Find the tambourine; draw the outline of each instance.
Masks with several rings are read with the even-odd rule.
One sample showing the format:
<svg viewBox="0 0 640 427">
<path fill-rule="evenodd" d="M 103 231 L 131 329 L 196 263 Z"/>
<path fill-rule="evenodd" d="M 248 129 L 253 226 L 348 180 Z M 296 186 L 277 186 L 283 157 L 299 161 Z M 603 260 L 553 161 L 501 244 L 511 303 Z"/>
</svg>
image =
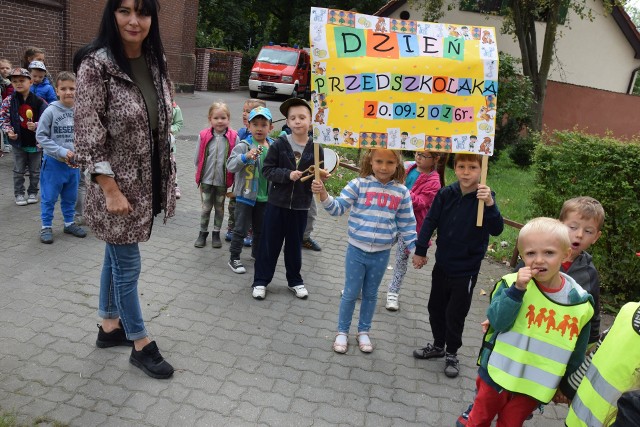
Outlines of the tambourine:
<svg viewBox="0 0 640 427">
<path fill-rule="evenodd" d="M 339 163 L 339 158 L 338 154 L 334 151 L 328 148 L 323 148 L 324 160 L 320 162 L 320 165 L 323 165 L 322 169 L 326 170 L 329 174 L 333 173 L 336 169 Z M 305 176 L 300 179 L 301 182 L 304 182 L 315 177 L 315 165 L 311 165 L 310 167 L 306 169 L 303 173 L 309 173 L 309 175 Z"/>
</svg>

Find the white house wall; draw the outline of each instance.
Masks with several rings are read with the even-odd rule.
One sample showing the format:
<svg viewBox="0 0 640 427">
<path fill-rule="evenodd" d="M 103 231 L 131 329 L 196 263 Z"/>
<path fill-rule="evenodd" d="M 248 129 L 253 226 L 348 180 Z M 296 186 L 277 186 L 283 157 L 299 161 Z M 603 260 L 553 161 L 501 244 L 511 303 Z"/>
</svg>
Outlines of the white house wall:
<svg viewBox="0 0 640 427">
<path fill-rule="evenodd" d="M 571 10 L 565 25 L 557 27 L 561 36 L 557 40 L 557 54 L 552 65 L 550 79 L 573 84 L 624 93 L 627 91 L 633 69 L 640 67 L 640 59 L 634 59 L 634 50 L 611 15 L 605 15 L 602 1 L 592 1 L 592 7 L 597 18 L 592 22 L 586 19 L 582 20 Z M 494 26 L 499 34 L 502 24 L 502 17 L 485 15 L 478 13 L 461 11 L 457 8 L 447 12 L 440 22 L 463 25 L 471 25 Z M 498 34 L 498 47 L 502 51 L 520 58 L 518 42 L 510 35 Z M 403 10 L 409 11 L 411 20 L 422 20 L 422 14 L 407 2 L 390 15 L 398 19 Z M 537 23 L 537 40 L 539 53 L 542 50 L 545 24 Z"/>
</svg>

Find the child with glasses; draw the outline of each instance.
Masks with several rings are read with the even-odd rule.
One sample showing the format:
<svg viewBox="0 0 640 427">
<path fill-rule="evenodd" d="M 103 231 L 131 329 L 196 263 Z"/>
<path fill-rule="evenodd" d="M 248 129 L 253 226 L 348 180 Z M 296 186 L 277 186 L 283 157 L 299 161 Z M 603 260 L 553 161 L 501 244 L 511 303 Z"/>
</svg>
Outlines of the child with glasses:
<svg viewBox="0 0 640 427">
<path fill-rule="evenodd" d="M 415 153 L 415 162 L 406 169 L 405 186 L 409 189 L 416 221 L 416 231 L 419 231 L 432 203 L 444 180 L 444 168 L 438 168 L 438 161 L 446 157 L 445 153 L 427 151 Z M 406 244 L 401 234 L 397 233 L 396 237 L 397 241 L 396 260 L 393 277 L 388 286 L 387 297 L 385 308 L 390 311 L 397 311 L 399 307 L 399 294 L 407 269 L 409 254 Z"/>
</svg>

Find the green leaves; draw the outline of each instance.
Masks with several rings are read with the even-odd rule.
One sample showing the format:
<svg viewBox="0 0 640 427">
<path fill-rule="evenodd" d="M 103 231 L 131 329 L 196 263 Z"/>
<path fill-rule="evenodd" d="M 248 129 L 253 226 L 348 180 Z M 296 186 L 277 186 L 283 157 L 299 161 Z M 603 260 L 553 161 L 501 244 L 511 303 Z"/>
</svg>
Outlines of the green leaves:
<svg viewBox="0 0 640 427">
<path fill-rule="evenodd" d="M 602 236 L 589 252 L 594 256 L 594 263 L 600 274 L 603 287 L 608 293 L 625 295 L 628 300 L 636 300 L 640 294 L 640 258 L 635 255 L 640 249 L 640 138 L 624 142 L 608 137 L 602 137 L 573 132 L 557 132 L 546 141 L 537 145 L 535 156 L 535 189 L 532 195 L 535 216 L 557 217 L 564 200 L 579 196 L 590 196 L 600 201 L 607 213 Z"/>
</svg>

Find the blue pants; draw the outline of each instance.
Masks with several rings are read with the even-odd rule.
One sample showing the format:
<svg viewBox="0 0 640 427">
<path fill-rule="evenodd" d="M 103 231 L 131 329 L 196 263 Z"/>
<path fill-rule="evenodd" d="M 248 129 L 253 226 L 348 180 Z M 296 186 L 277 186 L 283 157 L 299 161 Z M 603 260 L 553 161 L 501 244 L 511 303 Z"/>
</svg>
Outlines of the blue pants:
<svg viewBox="0 0 640 427">
<path fill-rule="evenodd" d="M 345 264 L 345 285 L 339 308 L 338 332 L 348 333 L 350 328 L 357 298 L 362 292 L 362 298 L 358 328 L 358 332 L 369 332 L 376 306 L 378 289 L 386 270 L 390 255 L 390 249 L 377 252 L 366 252 L 350 244 L 347 249 Z"/>
<path fill-rule="evenodd" d="M 138 280 L 141 270 L 141 258 L 138 243 L 119 245 L 106 243 L 105 255 L 100 282 L 99 305 L 98 315 L 104 319 L 115 319 L 120 318 L 125 332 L 128 339 L 133 340 L 142 339 L 148 335 L 144 324 L 138 294 Z"/>
<path fill-rule="evenodd" d="M 302 258 L 301 249 L 303 234 L 306 226 L 308 210 L 296 210 L 278 207 L 268 202 L 265 209 L 262 232 L 256 259 L 253 286 L 267 286 L 273 278 L 278 258 L 284 241 L 284 259 L 288 286 L 292 287 L 304 284 L 300 273 Z"/>
<path fill-rule="evenodd" d="M 60 206 L 65 223 L 70 223 L 74 221 L 75 207 L 78 193 L 79 177 L 79 169 L 70 168 L 66 163 L 59 161 L 45 154 L 40 173 L 41 209 L 41 218 L 43 227 L 51 227 L 54 214 L 55 204 L 60 196 Z"/>
</svg>

